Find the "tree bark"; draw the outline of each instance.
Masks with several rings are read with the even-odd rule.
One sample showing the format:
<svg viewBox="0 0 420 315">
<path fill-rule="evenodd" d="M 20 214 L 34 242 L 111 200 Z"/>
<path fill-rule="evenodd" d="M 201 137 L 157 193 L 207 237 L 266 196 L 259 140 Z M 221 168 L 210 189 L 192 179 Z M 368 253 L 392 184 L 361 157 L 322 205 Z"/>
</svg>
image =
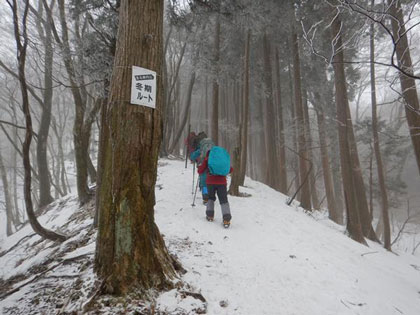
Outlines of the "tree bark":
<svg viewBox="0 0 420 315">
<path fill-rule="evenodd" d="M 99 224 L 95 263 L 95 268 L 99 275 L 105 282 L 105 292 L 115 294 L 123 294 L 135 286 L 144 289 L 155 288 L 160 289 L 170 287 L 169 278 L 173 278 L 175 274 L 172 260 L 167 251 L 162 237 L 154 220 L 155 186 L 157 174 L 157 163 L 159 148 L 161 141 L 161 112 L 163 99 L 162 80 L 162 66 L 163 56 L 162 37 L 164 0 L 139 0 L 135 1 L 121 0 L 118 37 L 109 102 L 107 106 L 106 125 L 102 126 L 106 139 L 103 143 L 101 162 L 104 167 L 100 177 L 99 196 Z M 131 65 L 141 66 L 157 72 L 157 80 L 156 109 L 128 104 L 126 100 L 130 99 L 131 77 Z"/>
<path fill-rule="evenodd" d="M 212 139 L 217 146 L 220 138 L 218 136 L 219 132 L 219 120 L 218 116 L 219 108 L 219 85 L 218 81 L 219 71 L 220 47 L 220 33 L 221 31 L 220 18 L 221 17 L 217 16 L 215 36 L 214 59 L 214 64 L 213 64 L 216 69 L 215 73 L 215 77 L 213 79 L 213 87 L 212 112 L 211 135 Z"/>
<path fill-rule="evenodd" d="M 355 186 L 352 174 L 352 162 L 351 149 L 349 141 L 349 135 L 351 126 L 349 123 L 349 118 L 347 114 L 348 101 L 345 72 L 344 69 L 344 55 L 342 49 L 335 52 L 333 59 L 333 64 L 335 87 L 335 99 L 337 110 L 337 119 L 339 135 L 339 142 L 341 165 L 341 169 L 346 210 L 347 216 L 347 231 L 352 239 L 363 244 L 366 244 L 363 234 L 357 206 Z M 342 40 L 340 31 L 341 25 L 340 17 L 336 16 L 331 25 L 331 38 L 335 43 L 335 47 L 342 47 Z"/>
<path fill-rule="evenodd" d="M 294 25 L 295 21 L 294 8 L 292 7 L 293 11 L 292 22 L 292 44 L 291 42 L 293 59 L 294 79 L 294 99 L 297 124 L 299 161 L 299 173 L 301 186 L 301 192 L 300 199 L 302 207 L 307 210 L 311 210 L 311 200 L 309 187 L 309 183 L 307 179 L 308 167 L 307 168 L 308 154 L 306 146 L 306 140 L 304 128 L 304 118 L 302 100 L 301 78 L 300 67 L 300 59 L 299 54 L 298 39 Z"/>
<path fill-rule="evenodd" d="M 398 72 L 400 80 L 402 94 L 406 103 L 405 108 L 406 117 L 409 129 L 414 151 L 419 173 L 420 173 L 420 138 L 419 134 L 420 130 L 420 108 L 416 84 L 414 79 L 405 75 L 400 71 Z M 392 16 L 391 21 L 394 40 L 396 42 L 395 47 L 399 67 L 409 73 L 413 73 L 413 68 L 404 19 L 404 18 L 400 0 L 388 0 L 388 4 L 390 5 L 390 13 Z"/>
<path fill-rule="evenodd" d="M 376 91 L 375 60 L 374 25 L 373 22 L 370 27 L 370 62 L 371 90 L 372 112 L 372 127 L 374 147 L 376 161 L 378 174 L 378 178 L 380 190 L 382 211 L 384 227 L 384 246 L 387 250 L 391 251 L 391 238 L 388 207 L 389 209 L 388 201 L 388 197 L 386 188 L 385 183 L 385 173 L 383 167 L 382 158 L 379 143 L 378 125 L 377 118 L 377 108 Z M 372 9 L 374 5 L 374 0 L 372 0 L 371 3 Z M 373 215 L 373 207 L 371 210 Z"/>
<path fill-rule="evenodd" d="M 344 204 L 343 189 L 342 191 L 343 186 L 341 176 L 341 169 L 339 151 L 334 148 L 339 147 L 339 142 L 338 137 L 337 128 L 335 128 L 335 133 L 332 129 L 328 134 L 333 148 L 329 151 L 331 158 L 331 173 L 333 182 L 334 190 L 334 197 L 336 202 L 337 216 L 337 222 L 340 224 L 344 224 Z M 331 129 L 330 127 L 326 130 Z"/>
<path fill-rule="evenodd" d="M 350 147 L 351 160 L 352 164 L 352 173 L 355 190 L 357 198 L 356 199 L 360 222 L 362 226 L 363 235 L 369 239 L 373 241 L 379 241 L 372 226 L 371 216 L 370 216 L 368 203 L 366 195 L 366 190 L 363 178 L 361 166 L 360 164 L 358 151 L 353 128 L 349 104 L 347 101 L 347 116 L 348 134 L 347 134 Z"/>
<path fill-rule="evenodd" d="M 235 196 L 240 196 L 239 187 L 239 173 L 235 171 L 232 175 L 232 178 L 228 192 L 230 195 Z M 233 158 L 233 168 L 237 170 L 240 165 L 240 155 L 241 149 L 240 147 L 236 147 L 234 151 Z M 240 126 L 240 132 L 242 128 Z"/>
<path fill-rule="evenodd" d="M 259 96 L 257 102 L 259 123 L 260 125 L 257 141 L 254 142 L 255 148 L 255 157 L 254 161 L 260 161 L 256 165 L 256 179 L 266 184 L 265 179 L 266 181 L 266 171 L 268 167 L 267 159 L 264 152 L 267 152 L 265 139 L 264 126 L 265 122 L 264 117 L 264 109 L 262 96 Z"/>
<path fill-rule="evenodd" d="M 294 151 L 298 151 L 297 128 L 297 121 L 295 112 L 294 91 L 293 81 L 292 74 L 292 67 L 289 61 L 288 68 L 289 79 L 290 101 L 290 113 L 291 119 L 292 139 L 293 147 Z M 292 164 L 293 162 L 294 178 L 295 190 L 297 191 L 299 189 L 300 185 L 298 159 L 293 159 Z M 300 201 L 300 194 L 298 194 L 298 198 Z"/>
<path fill-rule="evenodd" d="M 208 99 L 208 88 L 209 84 L 208 81 L 208 77 L 206 74 L 205 79 L 205 119 L 205 131 L 208 136 L 210 133 L 211 128 L 210 127 L 210 105 Z"/>
<path fill-rule="evenodd" d="M 314 156 L 312 152 L 312 140 L 310 124 L 309 117 L 309 111 L 308 104 L 307 93 L 306 89 L 303 89 L 304 97 L 303 105 L 304 119 L 304 126 L 307 145 L 308 158 L 314 166 Z M 319 210 L 320 204 L 316 187 L 315 167 L 312 167 L 309 178 L 310 184 L 310 190 L 312 203 L 314 210 Z"/>
<path fill-rule="evenodd" d="M 51 27 L 49 23 L 45 23 L 45 30 L 43 39 L 44 45 L 44 78 L 43 101 L 41 119 L 38 132 L 37 153 L 37 159 L 39 178 L 39 207 L 44 207 L 53 201 L 51 194 L 50 172 L 48 164 L 47 151 L 48 136 L 51 122 L 51 113 L 53 93 L 52 80 L 53 53 Z M 42 3 L 39 3 L 40 13 L 42 17 Z M 42 34 L 40 29 L 40 35 Z"/>
<path fill-rule="evenodd" d="M 279 191 L 283 193 L 283 194 L 287 194 L 287 166 L 285 144 L 285 136 L 284 125 L 281 86 L 280 63 L 279 52 L 277 47 L 276 52 L 275 65 L 276 69 L 277 85 L 277 111 L 279 143 L 278 163 L 279 165 Z"/>
<path fill-rule="evenodd" d="M 272 69 L 270 60 L 271 54 L 270 44 L 267 33 L 264 33 L 263 41 L 264 57 L 264 64 L 265 104 L 265 111 L 264 128 L 266 151 L 265 155 L 267 160 L 266 179 L 266 183 L 271 187 L 275 189 L 279 188 L 278 182 L 279 176 L 278 165 L 276 157 L 276 140 L 275 138 L 276 130 L 273 97 L 272 76 Z"/>
<path fill-rule="evenodd" d="M 317 108 L 316 112 L 317 116 L 320 145 L 321 157 L 323 173 L 324 183 L 326 195 L 329 218 L 339 224 L 343 223 L 338 221 L 337 208 L 334 193 L 334 187 L 331 172 L 329 160 L 328 149 L 328 145 L 325 124 L 325 119 L 324 114 L 321 108 Z"/>
<path fill-rule="evenodd" d="M 241 131 L 240 144 L 241 148 L 240 157 L 240 163 L 241 167 L 239 171 L 239 185 L 243 186 L 244 184 L 247 165 L 248 147 L 248 130 L 250 98 L 249 92 L 250 70 L 250 53 L 251 35 L 251 31 L 249 28 L 247 32 L 245 47 L 244 72 L 243 78 L 242 99 L 243 108 L 241 118 Z"/>
</svg>

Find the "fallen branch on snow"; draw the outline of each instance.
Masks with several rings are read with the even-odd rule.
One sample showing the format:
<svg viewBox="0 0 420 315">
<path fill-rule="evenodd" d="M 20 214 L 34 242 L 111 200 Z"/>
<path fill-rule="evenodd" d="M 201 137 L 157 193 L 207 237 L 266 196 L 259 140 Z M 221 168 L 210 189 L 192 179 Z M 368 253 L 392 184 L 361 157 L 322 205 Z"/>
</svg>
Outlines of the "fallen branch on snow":
<svg viewBox="0 0 420 315">
<path fill-rule="evenodd" d="M 362 257 L 366 255 L 378 253 L 377 251 L 373 252 L 369 252 L 361 254 Z"/>
<path fill-rule="evenodd" d="M 0 257 L 2 257 L 14 249 L 18 246 L 25 240 L 28 238 L 30 238 L 38 234 L 34 233 L 29 235 L 28 235 L 19 240 L 17 243 L 7 250 L 0 253 Z"/>
<path fill-rule="evenodd" d="M 30 280 L 29 280 L 23 284 L 18 286 L 15 288 L 7 292 L 0 296 L 0 300 L 2 300 L 18 291 L 22 288 L 38 279 L 48 272 L 65 263 L 68 263 L 87 256 L 91 255 L 91 253 L 86 253 L 88 254 L 84 254 L 66 259 L 63 260 L 49 268 L 35 276 Z"/>
<path fill-rule="evenodd" d="M 179 291 L 180 294 L 183 294 L 187 296 L 190 296 L 201 301 L 205 303 L 206 301 L 206 300 L 201 293 L 197 293 L 186 291 Z"/>
</svg>

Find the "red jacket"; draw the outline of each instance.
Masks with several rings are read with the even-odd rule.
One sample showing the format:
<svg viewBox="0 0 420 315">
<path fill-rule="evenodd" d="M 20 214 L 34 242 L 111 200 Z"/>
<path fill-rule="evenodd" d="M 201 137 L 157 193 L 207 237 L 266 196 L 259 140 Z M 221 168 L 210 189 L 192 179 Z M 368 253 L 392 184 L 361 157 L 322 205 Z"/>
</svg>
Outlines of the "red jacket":
<svg viewBox="0 0 420 315">
<path fill-rule="evenodd" d="M 191 132 L 185 140 L 184 143 L 187 147 L 188 157 L 194 150 L 195 152 L 195 148 L 193 146 L 193 141 L 196 136 L 195 132 Z"/>
<path fill-rule="evenodd" d="M 209 173 L 208 166 L 208 155 L 204 160 L 202 164 L 198 166 L 198 173 L 201 174 L 205 172 L 207 172 L 206 184 L 209 185 L 227 185 L 226 176 L 220 175 L 212 175 Z M 233 173 L 233 169 L 231 166 L 229 173 Z"/>
</svg>

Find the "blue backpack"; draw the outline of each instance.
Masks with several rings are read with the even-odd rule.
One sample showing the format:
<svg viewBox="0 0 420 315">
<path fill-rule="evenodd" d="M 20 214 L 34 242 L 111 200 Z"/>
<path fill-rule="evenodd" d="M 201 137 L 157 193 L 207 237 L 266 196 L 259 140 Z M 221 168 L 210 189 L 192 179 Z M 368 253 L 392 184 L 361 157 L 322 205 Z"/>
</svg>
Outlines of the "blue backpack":
<svg viewBox="0 0 420 315">
<path fill-rule="evenodd" d="M 208 166 L 210 174 L 214 175 L 218 175 L 225 176 L 229 174 L 230 170 L 230 156 L 228 152 L 223 148 L 218 146 L 214 146 L 210 151 L 208 161 Z"/>
</svg>

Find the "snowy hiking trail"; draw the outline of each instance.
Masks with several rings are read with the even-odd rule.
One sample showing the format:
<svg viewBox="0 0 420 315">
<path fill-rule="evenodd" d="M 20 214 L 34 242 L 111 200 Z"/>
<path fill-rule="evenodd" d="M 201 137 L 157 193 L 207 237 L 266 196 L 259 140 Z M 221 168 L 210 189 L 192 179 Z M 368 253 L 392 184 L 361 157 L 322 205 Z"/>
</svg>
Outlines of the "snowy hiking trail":
<svg viewBox="0 0 420 315">
<path fill-rule="evenodd" d="M 397 256 L 382 249 L 380 245 L 369 243 L 370 247 L 363 246 L 349 239 L 343 232 L 344 228 L 333 223 L 319 214 L 317 219 L 310 216 L 297 207 L 287 207 L 285 196 L 259 183 L 246 178 L 246 188 L 240 187 L 241 192 L 250 193 L 251 197 L 242 198 L 229 196 L 232 214 L 232 226 L 228 229 L 223 229 L 219 202 L 216 202 L 214 223 L 205 220 L 205 207 L 202 203 L 201 194 L 197 193 L 196 207 L 192 207 L 192 164 L 186 170 L 183 162 L 162 160 L 158 173 L 158 184 L 163 186 L 156 190 L 156 220 L 171 252 L 177 255 L 187 272 L 183 279 L 201 291 L 208 303 L 208 314 L 373 314 L 420 314 L 420 272 L 414 268 L 420 265 L 420 261 L 413 256 Z M 159 300 L 163 307 L 168 304 L 167 310 L 176 309 L 175 303 L 181 301 L 169 292 L 163 295 Z M 220 307 L 219 301 L 227 301 L 227 307 Z"/>
<path fill-rule="evenodd" d="M 380 245 L 371 242 L 369 248 L 351 240 L 343 234 L 344 228 L 329 221 L 323 213 L 306 214 L 294 204 L 291 208 L 285 204 L 285 196 L 260 183 L 246 179 L 246 188 L 240 188 L 241 192 L 250 193 L 250 198 L 229 197 L 233 216 L 231 228 L 225 229 L 222 225 L 220 205 L 216 202 L 214 223 L 205 220 L 205 207 L 202 203 L 201 194 L 197 193 L 196 207 L 192 207 L 192 165 L 185 169 L 183 162 L 176 160 L 159 160 L 155 213 L 156 221 L 170 251 L 178 257 L 187 273 L 181 277 L 185 285 L 160 295 L 154 308 L 156 315 L 178 315 L 204 313 L 208 314 L 273 315 L 323 315 L 350 314 L 389 315 L 393 314 L 420 315 L 420 257 L 404 254 L 400 256 L 385 251 Z M 53 203 L 50 210 L 38 219 L 43 225 L 71 236 L 65 243 L 57 244 L 40 239 L 28 225 L 10 237 L 0 239 L 0 296 L 36 277 L 36 280 L 0 301 L 0 314 L 50 314 L 79 312 L 96 288 L 93 261 L 95 246 L 95 231 L 92 227 L 93 201 L 87 208 L 79 209 L 76 195 L 70 195 Z M 105 296 L 96 310 L 89 314 L 151 314 L 152 304 L 132 297 L 114 298 Z M 184 294 L 183 291 L 201 292 L 208 304 L 203 303 L 193 295 Z"/>
</svg>

